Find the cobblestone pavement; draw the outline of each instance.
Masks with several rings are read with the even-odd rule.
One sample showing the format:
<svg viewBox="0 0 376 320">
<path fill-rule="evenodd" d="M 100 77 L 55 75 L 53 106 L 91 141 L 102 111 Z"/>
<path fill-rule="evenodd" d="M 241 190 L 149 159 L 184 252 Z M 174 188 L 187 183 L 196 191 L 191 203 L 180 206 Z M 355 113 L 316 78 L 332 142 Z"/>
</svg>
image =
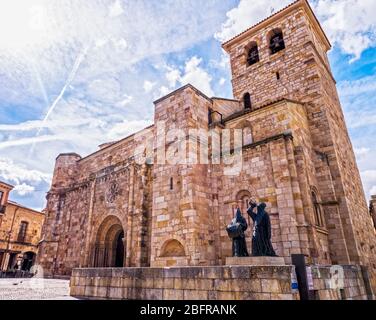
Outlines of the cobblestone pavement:
<svg viewBox="0 0 376 320">
<path fill-rule="evenodd" d="M 69 296 L 69 280 L 43 279 L 0 279 L 0 300 L 77 300 L 74 298 Z"/>
</svg>

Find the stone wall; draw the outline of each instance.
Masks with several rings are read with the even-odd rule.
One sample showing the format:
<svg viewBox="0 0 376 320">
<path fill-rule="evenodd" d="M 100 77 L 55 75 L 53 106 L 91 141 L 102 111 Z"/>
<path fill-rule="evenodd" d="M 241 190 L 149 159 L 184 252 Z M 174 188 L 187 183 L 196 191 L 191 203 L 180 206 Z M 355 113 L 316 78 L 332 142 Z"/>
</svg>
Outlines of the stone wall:
<svg viewBox="0 0 376 320">
<path fill-rule="evenodd" d="M 89 299 L 110 299 L 173 300 L 289 300 L 298 299 L 298 294 L 291 291 L 292 266 L 263 267 L 237 266 L 223 267 L 194 267 L 172 268 L 142 268 L 104 269 L 77 269 L 73 270 L 71 281 L 71 296 L 82 297 Z"/>
<path fill-rule="evenodd" d="M 313 288 L 313 294 L 315 299 L 320 300 L 367 300 L 368 298 L 365 281 L 364 280 L 362 270 L 360 266 L 313 266 L 309 268 L 312 270 Z"/>
<path fill-rule="evenodd" d="M 72 268 L 96 266 L 110 266 L 101 253 L 111 250 L 116 233 L 112 234 L 112 238 L 106 238 L 106 232 L 111 235 L 111 228 L 117 226 L 124 234 L 124 266 L 146 266 L 150 264 L 151 216 L 152 191 L 151 186 L 151 172 L 149 164 L 138 165 L 135 160 L 138 155 L 137 148 L 141 141 L 147 141 L 149 137 L 153 137 L 153 128 L 150 127 L 135 135 L 126 138 L 114 144 L 111 144 L 95 153 L 83 158 L 75 154 L 61 154 L 56 161 L 53 183 L 47 196 L 46 219 L 43 229 L 44 242 L 40 245 L 38 262 L 42 265 L 47 275 L 70 275 Z"/>
</svg>

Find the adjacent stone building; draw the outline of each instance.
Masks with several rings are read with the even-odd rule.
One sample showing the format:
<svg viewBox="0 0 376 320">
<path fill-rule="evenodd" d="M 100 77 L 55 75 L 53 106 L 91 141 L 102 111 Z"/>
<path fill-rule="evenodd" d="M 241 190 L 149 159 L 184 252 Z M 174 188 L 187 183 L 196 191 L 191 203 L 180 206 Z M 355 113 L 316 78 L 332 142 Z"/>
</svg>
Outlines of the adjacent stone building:
<svg viewBox="0 0 376 320">
<path fill-rule="evenodd" d="M 47 197 L 46 222 L 43 229 L 44 241 L 40 247 L 39 262 L 49 274 L 69 275 L 73 268 L 124 266 L 128 267 L 199 266 L 224 265 L 226 257 L 231 256 L 231 243 L 224 228 L 233 218 L 234 205 L 239 202 L 244 212 L 251 197 L 266 203 L 272 222 L 273 243 L 278 255 L 284 257 L 286 263 L 291 263 L 291 254 L 304 254 L 311 265 L 367 265 L 375 289 L 376 259 L 376 234 L 369 212 L 354 154 L 327 55 L 331 46 L 307 1 L 299 0 L 223 44 L 223 48 L 230 56 L 234 99 L 210 98 L 192 86 L 187 85 L 155 102 L 155 124 L 136 134 L 114 143 L 105 144 L 95 153 L 83 158 L 77 154 L 62 154 L 57 157 L 52 185 Z M 163 161 L 180 152 L 189 156 L 186 162 Z M 230 150 L 219 151 L 217 137 L 230 142 Z M 206 139 L 204 134 L 195 139 L 192 134 L 193 129 L 210 133 Z M 240 131 L 243 144 L 239 151 L 236 143 Z M 247 236 L 250 242 L 251 227 Z"/>
<path fill-rule="evenodd" d="M 38 245 L 41 239 L 41 235 L 44 218 L 44 214 L 40 212 L 27 208 L 19 204 L 9 200 L 9 194 L 13 188 L 13 186 L 0 181 L 0 271 L 17 270 L 29 271 L 35 262 L 38 249 Z"/>
</svg>

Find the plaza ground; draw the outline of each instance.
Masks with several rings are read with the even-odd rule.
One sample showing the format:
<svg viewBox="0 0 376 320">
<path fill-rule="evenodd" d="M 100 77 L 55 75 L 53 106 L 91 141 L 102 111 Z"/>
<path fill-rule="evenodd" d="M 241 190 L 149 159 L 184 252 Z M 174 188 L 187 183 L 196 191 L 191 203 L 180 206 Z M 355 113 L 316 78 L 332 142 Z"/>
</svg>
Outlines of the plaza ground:
<svg viewBox="0 0 376 320">
<path fill-rule="evenodd" d="M 69 296 L 69 280 L 45 279 L 0 279 L 0 300 L 77 300 L 74 298 Z"/>
</svg>

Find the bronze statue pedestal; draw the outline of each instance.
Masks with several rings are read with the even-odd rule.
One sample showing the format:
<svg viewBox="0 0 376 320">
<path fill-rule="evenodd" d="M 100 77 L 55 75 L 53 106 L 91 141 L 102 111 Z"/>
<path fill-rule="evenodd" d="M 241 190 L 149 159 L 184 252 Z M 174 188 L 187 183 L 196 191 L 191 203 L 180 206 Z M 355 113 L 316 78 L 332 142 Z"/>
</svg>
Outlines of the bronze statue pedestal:
<svg viewBox="0 0 376 320">
<path fill-rule="evenodd" d="M 283 257 L 274 257 L 263 256 L 259 257 L 230 257 L 226 258 L 226 266 L 285 266 L 286 264 Z"/>
</svg>

